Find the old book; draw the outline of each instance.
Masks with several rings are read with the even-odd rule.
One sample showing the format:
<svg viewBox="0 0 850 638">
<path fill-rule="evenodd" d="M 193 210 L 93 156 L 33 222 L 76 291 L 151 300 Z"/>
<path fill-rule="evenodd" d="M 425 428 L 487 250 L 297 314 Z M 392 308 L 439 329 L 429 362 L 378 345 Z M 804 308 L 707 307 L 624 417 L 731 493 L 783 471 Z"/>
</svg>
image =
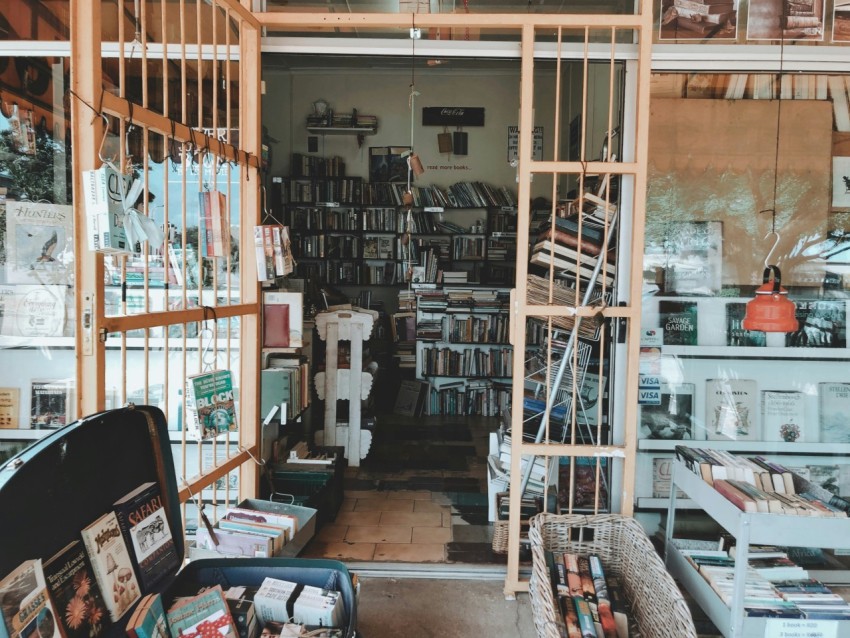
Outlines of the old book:
<svg viewBox="0 0 850 638">
<path fill-rule="evenodd" d="M 743 328 L 743 322 L 746 312 L 746 303 L 742 302 L 730 302 L 725 305 L 726 328 L 726 345 L 731 346 L 758 347 L 764 347 L 766 344 L 766 333 L 762 331 L 757 331 L 747 330 Z"/>
<path fill-rule="evenodd" d="M 818 386 L 819 405 L 820 441 L 827 443 L 845 443 L 850 442 L 850 383 L 838 382 L 820 382 Z"/>
<path fill-rule="evenodd" d="M 171 636 L 183 638 L 208 638 L 212 636 L 219 638 L 238 638 L 238 633 L 230 613 L 229 608 L 220 585 L 216 585 L 205 589 L 195 596 L 181 598 L 168 609 L 166 616 Z"/>
<path fill-rule="evenodd" d="M 656 457 L 652 459 L 653 470 L 652 479 L 652 498 L 668 498 L 670 495 L 672 476 L 672 468 L 674 459 L 667 457 Z M 686 496 L 681 490 L 677 489 L 677 496 L 682 497 Z"/>
<path fill-rule="evenodd" d="M 660 326 L 663 330 L 663 345 L 698 345 L 698 330 L 697 303 L 692 301 L 660 300 L 659 305 L 659 320 Z"/>
<path fill-rule="evenodd" d="M 764 390 L 761 394 L 762 439 L 766 441 L 785 441 L 790 442 L 807 440 L 805 425 L 805 396 L 802 392 L 794 391 Z"/>
<path fill-rule="evenodd" d="M 598 256 L 601 252 L 601 243 L 583 238 L 579 239 L 578 232 L 568 232 L 557 225 L 553 231 L 551 226 L 546 226 L 538 236 L 538 241 L 551 240 L 554 238 L 555 243 L 578 250 L 580 246 L 583 255 L 592 256 Z"/>
<path fill-rule="evenodd" d="M 72 398 L 72 379 L 59 379 L 57 380 L 35 380 L 31 381 L 30 427 L 37 429 L 59 428 L 71 422 Z"/>
<path fill-rule="evenodd" d="M 726 498 L 741 510 L 754 513 L 758 511 L 755 499 L 733 486 L 728 480 L 722 479 L 718 479 L 713 482 L 714 489 Z"/>
<path fill-rule="evenodd" d="M 717 296 L 721 288 L 722 260 L 722 221 L 695 221 L 693 222 L 664 222 L 648 223 L 646 229 L 646 242 L 644 269 L 652 270 L 659 269 L 663 274 L 663 294 L 697 296 Z"/>
<path fill-rule="evenodd" d="M 659 391 L 660 400 L 658 404 L 641 404 L 640 409 L 640 437 L 648 439 L 691 440 L 704 437 L 696 431 L 693 412 L 694 408 L 694 384 L 683 383 L 681 384 L 662 384 Z"/>
<path fill-rule="evenodd" d="M 126 626 L 126 632 L 130 638 L 171 638 L 163 605 L 161 593 L 151 593 L 142 598 Z"/>
<path fill-rule="evenodd" d="M 213 438 L 225 432 L 234 432 L 238 430 L 232 376 L 230 370 L 215 370 L 197 375 L 193 375 L 187 378 L 187 405 L 190 415 L 188 431 L 199 440 Z"/>
<path fill-rule="evenodd" d="M 110 617 L 99 587 L 91 568 L 84 546 L 80 540 L 74 540 L 45 562 L 43 566 L 45 579 L 65 638 L 93 638 L 101 634 L 111 623 Z"/>
<path fill-rule="evenodd" d="M 6 200 L 6 283 L 19 283 L 63 285 L 71 284 L 73 257 L 73 207 L 64 205 Z"/>
<path fill-rule="evenodd" d="M 705 396 L 707 439 L 712 440 L 759 440 L 757 414 L 758 405 L 757 398 L 757 381 L 750 379 L 718 379 L 707 379 Z"/>
<path fill-rule="evenodd" d="M 303 347 L 303 292 L 291 292 L 277 291 L 275 292 L 265 292 L 263 296 L 263 347 L 284 347 L 299 348 Z"/>
<path fill-rule="evenodd" d="M 20 389 L 11 387 L 2 387 L 0 390 L 0 429 L 16 429 L 21 427 L 20 420 Z"/>
<path fill-rule="evenodd" d="M 0 581 L 0 611 L 8 635 L 12 638 L 64 638 L 57 617 L 57 611 L 49 595 L 41 559 L 31 559 L 25 561 Z"/>
<path fill-rule="evenodd" d="M 181 563 L 164 509 L 161 492 L 158 484 L 154 482 L 145 482 L 115 502 L 113 507 L 127 546 L 132 550 L 132 558 L 143 592 L 151 592 L 159 583 L 175 574 Z"/>
<path fill-rule="evenodd" d="M 112 621 L 116 622 L 142 597 L 133 566 L 131 555 L 120 529 L 115 512 L 109 511 L 81 531 L 81 536 L 94 574 L 101 591 Z"/>
<path fill-rule="evenodd" d="M 799 326 L 797 331 L 786 334 L 786 347 L 800 347 L 845 348 L 847 344 L 846 335 L 846 308 L 844 300 L 795 300 L 796 309 L 795 313 Z"/>
</svg>

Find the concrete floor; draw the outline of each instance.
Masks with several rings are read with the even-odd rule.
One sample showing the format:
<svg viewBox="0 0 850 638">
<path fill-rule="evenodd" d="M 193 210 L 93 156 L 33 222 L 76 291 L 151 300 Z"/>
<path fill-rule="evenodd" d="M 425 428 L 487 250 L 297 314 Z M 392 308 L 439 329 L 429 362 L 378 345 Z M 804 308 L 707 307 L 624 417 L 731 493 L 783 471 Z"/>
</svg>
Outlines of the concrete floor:
<svg viewBox="0 0 850 638">
<path fill-rule="evenodd" d="M 358 637 L 367 638 L 439 638 L 499 636 L 507 638 L 531 638 L 536 636 L 533 624 L 530 599 L 527 594 L 522 594 L 512 601 L 505 600 L 502 580 L 457 580 L 378 577 L 374 578 L 361 578 L 361 590 L 358 608 Z"/>
</svg>

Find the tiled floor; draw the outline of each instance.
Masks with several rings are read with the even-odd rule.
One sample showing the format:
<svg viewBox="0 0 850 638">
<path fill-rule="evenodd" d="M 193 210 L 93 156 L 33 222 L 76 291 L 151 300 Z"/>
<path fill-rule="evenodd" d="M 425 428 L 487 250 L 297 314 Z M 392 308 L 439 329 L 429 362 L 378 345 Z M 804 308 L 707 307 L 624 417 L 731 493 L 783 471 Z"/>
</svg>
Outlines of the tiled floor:
<svg viewBox="0 0 850 638">
<path fill-rule="evenodd" d="M 466 425 L 469 429 L 469 440 L 441 441 L 442 445 L 474 446 L 476 455 L 467 457 L 466 470 L 414 469 L 388 472 L 368 467 L 346 469 L 345 497 L 335 520 L 321 528 L 305 550 L 303 556 L 332 558 L 340 560 L 430 563 L 501 563 L 506 557 L 492 552 L 492 527 L 487 520 L 486 460 L 489 432 L 498 427 L 495 419 L 470 419 L 459 417 L 420 419 L 393 418 L 395 427 L 428 423 L 434 426 Z"/>
</svg>

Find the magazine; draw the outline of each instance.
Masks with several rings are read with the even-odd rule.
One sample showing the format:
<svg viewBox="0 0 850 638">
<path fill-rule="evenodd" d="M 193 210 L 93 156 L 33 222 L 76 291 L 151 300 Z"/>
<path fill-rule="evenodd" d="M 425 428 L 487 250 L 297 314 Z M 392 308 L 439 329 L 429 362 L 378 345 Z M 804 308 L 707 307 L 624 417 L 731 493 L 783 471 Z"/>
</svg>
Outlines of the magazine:
<svg viewBox="0 0 850 638">
<path fill-rule="evenodd" d="M 6 205 L 6 281 L 10 283 L 49 284 L 70 284 L 73 273 L 73 210 L 72 206 L 7 200 Z"/>
</svg>

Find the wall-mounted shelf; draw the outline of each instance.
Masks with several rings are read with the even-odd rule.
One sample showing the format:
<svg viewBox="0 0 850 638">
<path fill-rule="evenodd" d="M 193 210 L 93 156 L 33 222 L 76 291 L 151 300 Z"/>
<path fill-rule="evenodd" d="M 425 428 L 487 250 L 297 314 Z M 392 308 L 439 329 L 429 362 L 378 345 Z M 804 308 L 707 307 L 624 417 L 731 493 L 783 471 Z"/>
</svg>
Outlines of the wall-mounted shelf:
<svg viewBox="0 0 850 638">
<path fill-rule="evenodd" d="M 307 131 L 312 134 L 319 135 L 372 135 L 376 133 L 377 127 L 347 127 L 325 126 L 307 126 Z"/>
</svg>

